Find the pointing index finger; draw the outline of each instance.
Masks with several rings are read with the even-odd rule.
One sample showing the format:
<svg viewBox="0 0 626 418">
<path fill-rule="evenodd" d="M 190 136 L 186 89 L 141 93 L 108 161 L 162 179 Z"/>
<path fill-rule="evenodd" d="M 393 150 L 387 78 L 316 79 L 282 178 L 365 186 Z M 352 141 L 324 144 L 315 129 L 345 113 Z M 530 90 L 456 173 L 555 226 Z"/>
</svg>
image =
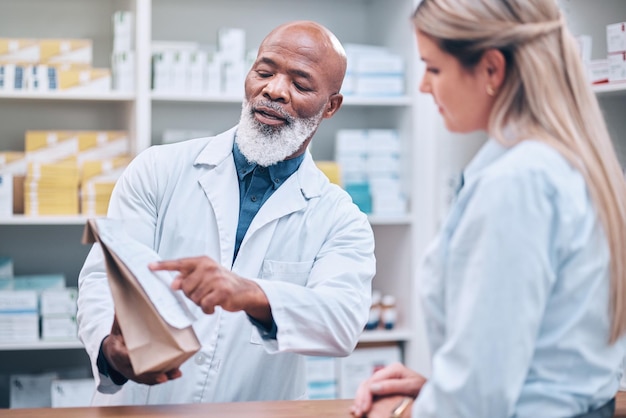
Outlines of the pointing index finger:
<svg viewBox="0 0 626 418">
<path fill-rule="evenodd" d="M 148 263 L 148 268 L 153 271 L 165 270 L 170 271 L 181 271 L 185 270 L 186 264 L 183 260 L 163 260 L 165 261 L 154 262 Z"/>
</svg>

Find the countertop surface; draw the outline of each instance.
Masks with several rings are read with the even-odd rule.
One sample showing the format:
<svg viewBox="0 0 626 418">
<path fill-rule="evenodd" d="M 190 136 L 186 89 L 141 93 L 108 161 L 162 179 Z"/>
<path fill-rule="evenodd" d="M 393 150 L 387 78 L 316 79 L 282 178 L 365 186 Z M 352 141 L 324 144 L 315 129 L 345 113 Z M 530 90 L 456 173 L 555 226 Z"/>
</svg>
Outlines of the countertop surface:
<svg viewBox="0 0 626 418">
<path fill-rule="evenodd" d="M 309 418 L 315 417 L 334 418 L 351 418 L 349 411 L 352 400 L 309 400 L 303 401 L 246 402 L 228 403 L 215 403 L 172 405 L 127 406 L 72 408 L 5 409 L 0 410 L 0 416 L 4 418 L 94 418 L 111 417 L 134 418 L 158 417 L 195 418 Z M 626 418 L 626 392 L 619 392 L 617 397 L 615 418 Z"/>
</svg>

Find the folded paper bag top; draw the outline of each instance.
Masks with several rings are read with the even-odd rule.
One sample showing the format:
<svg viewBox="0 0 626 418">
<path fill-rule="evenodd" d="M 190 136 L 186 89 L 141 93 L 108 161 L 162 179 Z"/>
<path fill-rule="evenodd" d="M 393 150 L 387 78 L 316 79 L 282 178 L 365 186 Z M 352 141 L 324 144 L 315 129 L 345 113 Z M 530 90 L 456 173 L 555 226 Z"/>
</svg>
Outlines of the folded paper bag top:
<svg viewBox="0 0 626 418">
<path fill-rule="evenodd" d="M 136 374 L 167 371 L 177 368 L 200 349 L 200 344 L 192 328 L 192 323 L 195 319 L 180 294 L 171 290 L 172 275 L 166 272 L 152 272 L 147 267 L 150 262 L 159 261 L 160 257 L 153 249 L 133 239 L 125 232 L 122 221 L 112 219 L 101 218 L 88 220 L 83 233 L 83 244 L 99 243 L 104 255 L 108 280 L 115 307 L 116 316 L 127 346 L 132 367 Z"/>
</svg>

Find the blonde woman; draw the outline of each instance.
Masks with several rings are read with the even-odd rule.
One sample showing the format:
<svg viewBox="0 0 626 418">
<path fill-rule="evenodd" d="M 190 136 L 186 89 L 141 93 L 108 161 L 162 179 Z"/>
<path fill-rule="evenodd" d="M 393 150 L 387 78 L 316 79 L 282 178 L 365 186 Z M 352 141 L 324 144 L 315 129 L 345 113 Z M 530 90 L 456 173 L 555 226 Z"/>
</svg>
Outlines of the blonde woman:
<svg viewBox="0 0 626 418">
<path fill-rule="evenodd" d="M 354 416 L 387 417 L 501 418 L 506 417 L 612 417 L 625 345 L 626 315 L 626 185 L 596 99 L 585 76 L 574 41 L 554 0 L 423 0 L 413 16 L 419 52 L 427 67 L 419 89 L 432 95 L 450 132 L 486 131 L 491 137 L 464 170 L 464 184 L 440 233 L 429 250 L 419 279 L 432 358 L 432 375 L 427 379 L 397 363 L 380 371 L 361 385 L 351 409 Z"/>
</svg>

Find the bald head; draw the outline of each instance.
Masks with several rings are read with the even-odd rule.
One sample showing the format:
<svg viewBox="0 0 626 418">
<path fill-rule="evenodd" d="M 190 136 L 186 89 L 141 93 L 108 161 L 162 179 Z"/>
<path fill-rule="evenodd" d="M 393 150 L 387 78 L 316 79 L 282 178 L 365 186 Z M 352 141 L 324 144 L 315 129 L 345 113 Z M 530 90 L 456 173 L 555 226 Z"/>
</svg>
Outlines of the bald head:
<svg viewBox="0 0 626 418">
<path fill-rule="evenodd" d="M 303 154 L 323 119 L 331 118 L 340 109 L 343 99 L 340 89 L 346 70 L 346 57 L 343 48 L 335 36 L 325 27 L 310 21 L 297 21 L 281 25 L 275 29 L 262 41 L 255 61 L 247 75 L 245 83 L 245 99 L 237 135 L 239 148 L 249 161 L 254 161 L 264 165 L 270 165 L 285 158 L 291 158 Z"/>
<path fill-rule="evenodd" d="M 323 64 L 325 78 L 329 88 L 335 93 L 339 92 L 346 72 L 347 62 L 345 50 L 335 35 L 325 27 L 313 21 L 294 21 L 280 25 L 270 32 L 262 42 L 259 49 L 259 54 L 266 48 L 280 47 L 285 48 L 293 48 L 313 61 Z"/>
</svg>

